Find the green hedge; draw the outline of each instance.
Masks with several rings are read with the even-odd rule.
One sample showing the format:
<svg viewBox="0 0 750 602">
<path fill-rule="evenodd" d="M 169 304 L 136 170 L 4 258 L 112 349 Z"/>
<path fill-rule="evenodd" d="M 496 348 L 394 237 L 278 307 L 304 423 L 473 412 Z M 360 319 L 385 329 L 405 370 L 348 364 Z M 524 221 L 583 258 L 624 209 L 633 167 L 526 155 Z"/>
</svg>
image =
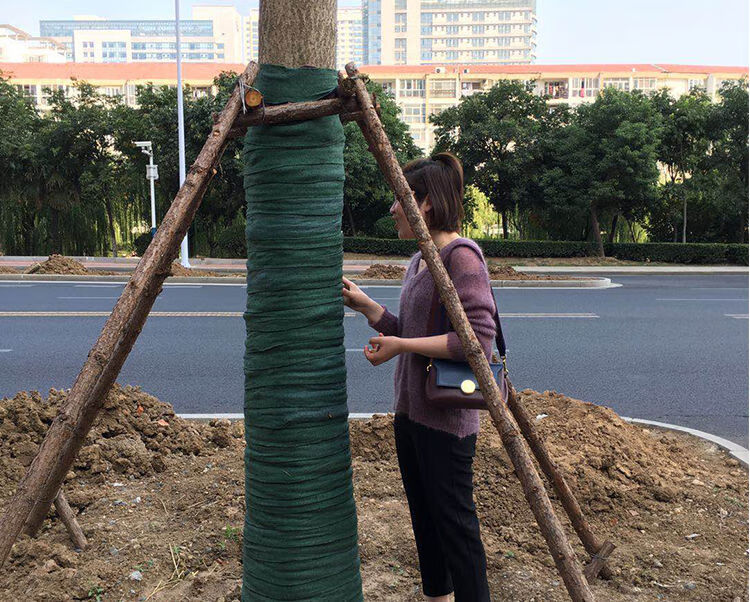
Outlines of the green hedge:
<svg viewBox="0 0 750 602">
<path fill-rule="evenodd" d="M 700 243 L 604 243 L 605 256 L 626 260 L 692 264 L 723 264 L 748 265 L 748 244 Z M 476 241 L 487 257 L 583 257 L 596 255 L 596 245 L 592 242 L 562 241 L 508 241 L 492 239 L 477 239 Z M 417 251 L 416 240 L 409 240 L 355 237 L 344 237 L 344 252 L 380 255 L 409 256 Z"/>
</svg>

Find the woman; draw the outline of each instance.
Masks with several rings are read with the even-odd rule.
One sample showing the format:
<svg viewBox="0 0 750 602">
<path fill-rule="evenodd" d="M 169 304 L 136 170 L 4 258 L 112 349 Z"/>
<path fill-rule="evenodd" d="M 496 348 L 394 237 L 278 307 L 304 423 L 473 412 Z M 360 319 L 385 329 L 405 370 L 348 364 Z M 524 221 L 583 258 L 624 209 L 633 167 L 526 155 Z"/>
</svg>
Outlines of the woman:
<svg viewBox="0 0 750 602">
<path fill-rule="evenodd" d="M 404 278 L 398 316 L 369 298 L 359 287 L 344 277 L 342 291 L 345 305 L 363 314 L 380 336 L 371 338 L 363 352 L 375 367 L 398 355 L 395 377 L 395 412 L 394 427 L 398 460 L 409 508 L 417 547 L 424 594 L 427 600 L 449 601 L 448 595 L 455 590 L 455 602 L 481 602 L 489 599 L 486 571 L 486 560 L 473 498 L 472 466 L 479 423 L 478 410 L 432 408 L 424 397 L 429 357 L 466 361 L 461 344 L 455 332 L 429 332 L 428 322 L 435 285 L 420 252 L 413 256 Z M 476 243 L 459 235 L 463 212 L 463 171 L 459 160 L 450 153 L 440 153 L 430 158 L 413 161 L 404 167 L 404 173 L 444 263 L 449 256 L 448 270 L 470 322 L 489 360 L 495 334 L 494 315 L 495 305 L 482 252 Z M 390 209 L 400 239 L 415 238 L 399 202 L 394 202 Z"/>
</svg>

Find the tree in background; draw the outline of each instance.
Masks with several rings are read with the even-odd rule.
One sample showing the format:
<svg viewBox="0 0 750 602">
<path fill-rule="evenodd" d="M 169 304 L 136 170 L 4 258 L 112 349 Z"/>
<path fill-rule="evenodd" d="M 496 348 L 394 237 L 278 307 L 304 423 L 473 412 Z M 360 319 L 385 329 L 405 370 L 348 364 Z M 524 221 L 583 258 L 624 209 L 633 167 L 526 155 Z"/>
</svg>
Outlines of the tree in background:
<svg viewBox="0 0 750 602">
<path fill-rule="evenodd" d="M 519 81 L 501 80 L 486 92 L 462 98 L 458 106 L 450 107 L 429 119 L 435 125 L 436 151 L 448 150 L 455 153 L 463 163 L 466 181 L 485 194 L 502 218 L 503 237 L 508 239 L 509 213 L 516 207 L 530 207 L 539 194 L 538 181 L 542 162 L 540 140 L 547 136 L 547 131 L 565 120 L 565 109 L 549 110 L 544 98 L 533 94 Z"/>
<path fill-rule="evenodd" d="M 651 102 L 659 113 L 661 124 L 657 158 L 664 167 L 666 180 L 659 190 L 661 196 L 656 202 L 655 210 L 651 212 L 657 228 L 669 223 L 673 230 L 673 240 L 677 240 L 677 227 L 681 208 L 682 234 L 682 243 L 687 241 L 687 216 L 688 198 L 695 182 L 688 181 L 705 157 L 709 146 L 707 131 L 708 119 L 711 108 L 711 100 L 702 90 L 696 89 L 675 99 L 666 88 L 651 95 Z"/>
<path fill-rule="evenodd" d="M 359 232 L 372 233 L 375 222 L 388 214 L 388 210 L 393 201 L 393 196 L 367 144 L 357 123 L 349 121 L 344 128 L 346 139 L 344 157 L 346 177 L 344 191 L 344 215 L 345 231 L 353 236 Z M 366 88 L 375 94 L 381 105 L 381 120 L 398 159 L 401 164 L 420 156 L 421 152 L 414 143 L 407 125 L 399 119 L 400 109 L 391 96 L 385 92 L 379 84 L 369 81 Z"/>
<path fill-rule="evenodd" d="M 711 107 L 708 123 L 708 133 L 711 143 L 709 152 L 705 159 L 704 172 L 712 173 L 714 186 L 703 188 L 707 192 L 712 193 L 712 205 L 716 208 L 710 212 L 715 221 L 713 232 L 708 233 L 711 239 L 729 242 L 748 242 L 747 218 L 748 214 L 748 81 L 745 79 L 739 82 L 726 82 L 719 90 L 721 101 Z"/>
<path fill-rule="evenodd" d="M 610 243 L 614 234 L 619 216 L 638 221 L 643 220 L 656 195 L 658 172 L 656 162 L 659 137 L 659 119 L 649 99 L 639 93 L 627 93 L 606 87 L 593 103 L 581 105 L 577 108 L 573 119 L 552 144 L 552 161 L 543 177 L 544 198 L 554 207 L 576 213 L 585 207 L 589 217 L 589 231 L 597 245 L 599 256 L 604 256 L 600 225 L 600 218 L 611 216 Z"/>
</svg>

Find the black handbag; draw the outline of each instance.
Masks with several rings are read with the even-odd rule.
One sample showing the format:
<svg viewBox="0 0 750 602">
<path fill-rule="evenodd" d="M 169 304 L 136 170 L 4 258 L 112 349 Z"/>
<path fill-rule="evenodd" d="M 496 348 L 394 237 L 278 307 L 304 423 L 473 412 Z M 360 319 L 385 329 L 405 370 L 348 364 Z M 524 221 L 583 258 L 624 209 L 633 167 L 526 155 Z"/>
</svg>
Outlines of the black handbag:
<svg viewBox="0 0 750 602">
<path fill-rule="evenodd" d="M 459 362 L 443 359 L 431 358 L 427 368 L 428 375 L 425 387 L 426 400 L 430 405 L 446 409 L 488 409 L 475 376 L 468 362 Z M 490 368 L 500 390 L 502 402 L 506 403 L 510 385 L 506 363 L 506 346 L 500 322 L 498 309 L 495 303 L 496 344 L 500 362 L 490 362 Z M 450 329 L 445 308 L 440 300 L 437 290 L 435 288 L 428 323 L 428 330 L 433 336 L 447 333 Z M 444 262 L 447 270 L 450 253 Z"/>
</svg>

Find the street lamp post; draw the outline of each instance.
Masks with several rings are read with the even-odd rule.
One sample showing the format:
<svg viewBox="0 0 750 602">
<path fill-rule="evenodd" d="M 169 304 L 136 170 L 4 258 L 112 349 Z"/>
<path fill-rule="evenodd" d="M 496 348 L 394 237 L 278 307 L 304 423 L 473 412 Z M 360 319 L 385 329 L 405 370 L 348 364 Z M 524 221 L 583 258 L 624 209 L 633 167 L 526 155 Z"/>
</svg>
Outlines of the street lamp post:
<svg viewBox="0 0 750 602">
<path fill-rule="evenodd" d="M 180 184 L 181 188 L 183 184 L 186 176 L 185 142 L 182 75 L 181 56 L 181 40 L 179 10 L 179 0 L 175 0 L 175 16 L 177 76 L 178 129 L 179 168 Z M 181 265 L 185 267 L 191 267 L 188 258 L 188 235 L 187 231 L 181 245 Z"/>
<path fill-rule="evenodd" d="M 155 180 L 158 180 L 158 166 L 153 161 L 153 156 L 152 141 L 136 141 L 135 145 L 141 149 L 141 151 L 149 157 L 149 163 L 146 168 L 146 177 L 149 181 L 150 185 L 151 217 L 151 237 L 153 238 L 156 232 L 155 195 L 155 189 L 154 184 Z"/>
</svg>

